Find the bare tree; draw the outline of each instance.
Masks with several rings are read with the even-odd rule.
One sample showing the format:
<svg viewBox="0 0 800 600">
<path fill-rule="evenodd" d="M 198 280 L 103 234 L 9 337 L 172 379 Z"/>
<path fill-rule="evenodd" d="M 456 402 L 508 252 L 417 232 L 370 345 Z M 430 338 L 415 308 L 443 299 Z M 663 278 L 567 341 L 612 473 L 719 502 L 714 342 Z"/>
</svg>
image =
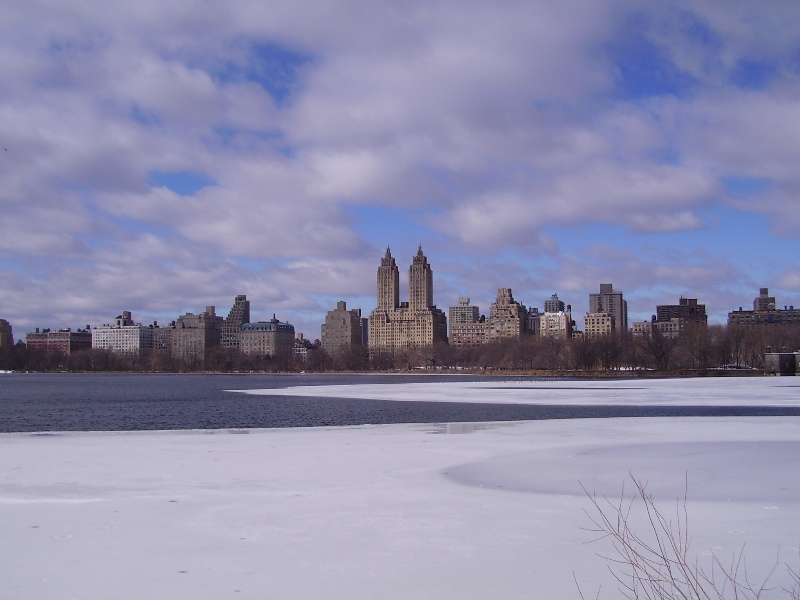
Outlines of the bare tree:
<svg viewBox="0 0 800 600">
<path fill-rule="evenodd" d="M 588 529 L 597 537 L 591 541 L 610 540 L 612 548 L 611 555 L 598 555 L 609 562 L 609 569 L 618 584 L 621 595 L 630 600 L 724 600 L 757 600 L 775 588 L 767 587 L 780 567 L 787 570 L 791 587 L 782 589 L 790 600 L 797 600 L 800 595 L 800 579 L 796 570 L 777 560 L 767 575 L 754 583 L 748 575 L 744 551 L 735 552 L 730 562 L 724 562 L 713 553 L 709 567 L 704 567 L 690 551 L 689 520 L 687 506 L 688 484 L 684 487 L 684 497 L 676 501 L 674 516 L 669 516 L 660 509 L 647 491 L 645 482 L 630 475 L 634 488 L 634 496 L 626 501 L 624 486 L 619 500 L 613 501 L 585 490 L 593 509 L 587 513 L 593 526 Z M 635 524 L 634 508 L 645 516 L 643 529 Z M 579 587 L 579 596 L 584 597 Z"/>
<path fill-rule="evenodd" d="M 672 354 L 678 342 L 678 338 L 663 334 L 657 327 L 653 327 L 639 338 L 643 349 L 648 356 L 652 359 L 654 367 L 660 371 L 665 371 L 668 369 Z"/>
</svg>

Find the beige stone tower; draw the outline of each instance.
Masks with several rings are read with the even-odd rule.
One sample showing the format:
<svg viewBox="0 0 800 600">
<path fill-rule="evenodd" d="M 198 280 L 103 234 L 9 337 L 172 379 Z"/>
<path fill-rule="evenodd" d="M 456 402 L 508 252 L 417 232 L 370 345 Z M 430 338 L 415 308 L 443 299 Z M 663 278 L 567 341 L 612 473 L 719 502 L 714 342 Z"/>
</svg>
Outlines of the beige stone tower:
<svg viewBox="0 0 800 600">
<path fill-rule="evenodd" d="M 432 270 L 422 250 L 420 245 L 409 269 L 409 307 L 412 311 L 421 310 L 425 310 L 433 307 L 433 277 Z"/>
<path fill-rule="evenodd" d="M 399 271 L 395 260 L 392 256 L 389 247 L 387 247 L 385 256 L 381 259 L 381 263 L 377 273 L 377 308 L 381 310 L 393 310 L 399 307 Z"/>
<path fill-rule="evenodd" d="M 379 268 L 377 278 L 378 287 L 377 294 L 378 305 L 369 318 L 369 351 L 371 356 L 383 353 L 394 353 L 400 350 L 430 346 L 440 342 L 447 343 L 447 319 L 445 314 L 433 304 L 433 281 L 432 270 L 420 247 L 409 269 L 409 302 L 399 303 L 399 279 L 397 266 L 388 248 Z"/>
</svg>

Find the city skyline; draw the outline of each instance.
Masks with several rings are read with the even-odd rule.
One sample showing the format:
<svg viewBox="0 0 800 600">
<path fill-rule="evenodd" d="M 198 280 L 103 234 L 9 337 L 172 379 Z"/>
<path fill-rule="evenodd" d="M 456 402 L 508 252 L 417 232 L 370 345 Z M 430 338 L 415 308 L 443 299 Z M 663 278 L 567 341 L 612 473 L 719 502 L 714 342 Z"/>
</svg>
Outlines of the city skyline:
<svg viewBox="0 0 800 600">
<path fill-rule="evenodd" d="M 699 306 L 703 316 L 698 322 L 709 325 L 715 324 L 707 321 L 706 306 L 696 299 L 683 296 L 677 299 L 664 299 L 655 306 L 649 317 L 639 320 L 629 318 L 627 304 L 627 300 L 623 300 L 623 291 L 614 288 L 612 283 L 599 283 L 600 293 L 589 292 L 585 311 L 580 310 L 580 304 L 566 304 L 554 293 L 540 304 L 520 302 L 523 307 L 540 315 L 566 310 L 576 325 L 575 331 L 583 331 L 578 323 L 588 317 L 606 313 L 613 315 L 614 311 L 602 310 L 598 313 L 604 303 L 610 301 L 609 309 L 618 303 L 616 319 L 623 321 L 625 326 L 620 330 L 637 333 L 635 326 L 657 320 L 666 320 L 677 315 L 678 306 L 675 301 L 686 306 L 687 314 Z M 488 317 L 503 295 L 511 299 L 512 290 L 508 288 L 501 288 L 497 290 L 496 302 L 492 302 L 485 309 L 470 302 L 471 298 L 459 297 L 458 304 L 440 305 L 433 301 L 434 288 L 431 270 L 420 245 L 408 271 L 409 276 L 405 291 L 413 309 L 414 297 L 417 296 L 417 311 L 425 306 L 439 310 L 447 321 L 448 331 L 452 320 L 453 311 L 464 310 L 465 306 L 475 311 L 474 319 Z M 391 250 L 388 246 L 378 269 L 378 284 L 375 295 L 375 313 L 387 308 L 393 310 L 403 307 L 409 308 L 409 301 L 402 301 L 401 284 L 403 280 L 399 275 L 399 269 L 391 254 Z M 752 311 L 775 311 L 795 314 L 800 308 L 790 304 L 781 304 L 774 295 L 770 295 L 768 288 L 759 288 L 759 293 L 753 300 L 728 311 L 725 322 L 717 324 L 729 325 L 733 314 L 735 322 L 745 322 Z M 202 316 L 203 312 L 190 310 L 184 315 L 158 323 L 130 319 L 132 310 L 123 310 L 116 318 L 105 320 L 101 323 L 87 324 L 86 329 L 118 327 L 121 321 L 130 321 L 130 325 L 170 327 L 185 316 Z M 257 324 L 269 321 L 277 322 L 274 312 L 272 319 L 264 318 L 249 319 L 250 311 L 250 303 L 245 294 L 236 294 L 229 316 L 236 314 L 235 320 L 242 323 Z M 338 300 L 335 307 L 330 307 L 313 333 L 299 330 L 287 321 L 296 331 L 299 338 L 314 339 L 317 332 L 321 332 L 333 311 L 346 312 L 346 300 Z M 61 328 L 47 325 L 37 325 L 34 330 L 37 334 L 42 330 L 57 331 Z M 81 326 L 67 325 L 62 330 L 82 331 Z M 413 293 L 409 288 L 410 280 L 416 280 L 416 289 Z M 424 267 L 425 276 L 421 277 L 419 270 L 415 271 L 415 265 Z M 381 275 L 382 271 L 390 267 L 393 272 L 391 276 L 387 274 Z M 215 310 L 217 305 L 206 305 L 204 311 Z M 349 310 L 361 314 L 363 307 L 354 307 Z M 612 300 L 598 300 L 605 295 Z M 456 318 L 455 323 L 468 322 Z M 425 289 L 423 293 L 419 295 L 419 289 Z M 9 324 L 8 320 L 0 319 L 4 323 Z M 744 316 L 744 320 L 738 317 L 740 313 Z M 34 333 L 33 328 L 25 333 Z M 611 326 L 614 331 L 621 328 Z M 797 320 L 793 315 L 791 322 Z M 224 346 L 236 344 L 223 343 Z M 526 333 L 535 333 L 526 329 Z M 322 339 L 322 334 L 315 339 Z M 677 313 L 672 315 L 670 311 Z"/>
<path fill-rule="evenodd" d="M 254 301 L 253 320 L 268 320 L 274 313 L 314 339 L 327 312 L 341 300 L 367 314 L 374 306 L 374 267 L 388 244 L 404 265 L 421 243 L 436 269 L 436 302 L 443 310 L 467 296 L 486 313 L 499 288 L 511 288 L 521 303 L 540 307 L 554 292 L 582 317 L 588 296 L 604 281 L 625 293 L 631 322 L 649 319 L 658 304 L 696 297 L 708 307 L 708 324 L 724 324 L 728 312 L 749 304 L 756 290 L 768 287 L 780 305 L 800 305 L 800 269 L 795 260 L 800 229 L 800 142 L 800 4 L 784 1 L 726 4 L 702 1 L 646 6 L 627 0 L 467 5 L 460 3 L 384 3 L 366 8 L 350 3 L 233 3 L 197 6 L 187 0 L 154 4 L 44 5 L 36 1 L 10 4 L 0 25 L 0 58 L 8 84 L 0 92 L 0 316 L 12 323 L 17 336 L 36 327 L 78 327 L 103 323 L 129 309 L 143 322 L 167 322 L 208 305 L 227 308 L 236 293 Z M 409 294 L 404 276 L 399 294 Z"/>
</svg>

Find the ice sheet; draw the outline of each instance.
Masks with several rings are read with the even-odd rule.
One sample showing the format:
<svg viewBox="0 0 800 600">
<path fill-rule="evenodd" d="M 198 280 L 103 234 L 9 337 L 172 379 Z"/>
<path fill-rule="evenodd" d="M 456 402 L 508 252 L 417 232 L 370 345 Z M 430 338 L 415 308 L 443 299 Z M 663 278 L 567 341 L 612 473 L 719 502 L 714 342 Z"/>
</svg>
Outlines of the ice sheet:
<svg viewBox="0 0 800 600">
<path fill-rule="evenodd" d="M 671 406 L 746 406 L 800 406 L 800 384 L 792 377 L 744 377 L 736 378 L 616 379 L 570 381 L 564 380 L 538 380 L 461 382 L 433 381 L 429 383 L 414 383 L 302 386 L 279 389 L 232 390 L 248 394 L 354 398 L 402 401 L 462 402 L 517 404 L 626 405 Z"/>
<path fill-rule="evenodd" d="M 579 485 L 616 499 L 629 471 L 645 479 L 665 510 L 671 511 L 687 480 L 693 547 L 704 562 L 713 550 L 725 558 L 744 546 L 753 578 L 766 573 L 778 555 L 797 564 L 800 535 L 800 419 L 789 417 L 562 420 L 511 423 L 404 425 L 246 431 L 30 434 L 0 434 L 0 575 L 4 597 L 17 599 L 266 598 L 387 599 L 578 598 L 572 573 L 591 597 L 602 584 L 601 598 L 616 598 L 604 562 L 594 554 L 608 548 L 588 543 L 588 501 Z"/>
</svg>

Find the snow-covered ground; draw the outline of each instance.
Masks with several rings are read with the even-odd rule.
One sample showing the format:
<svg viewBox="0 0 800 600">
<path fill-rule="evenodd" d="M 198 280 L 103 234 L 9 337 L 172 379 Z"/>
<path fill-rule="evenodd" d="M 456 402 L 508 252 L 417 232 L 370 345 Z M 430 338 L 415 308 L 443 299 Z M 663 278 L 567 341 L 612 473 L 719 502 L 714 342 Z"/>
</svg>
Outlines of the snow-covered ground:
<svg viewBox="0 0 800 600">
<path fill-rule="evenodd" d="M 725 560 L 744 547 L 750 578 L 763 577 L 778 557 L 798 567 L 800 528 L 800 417 L 679 418 L 595 419 L 473 424 L 424 424 L 302 429 L 114 433 L 0 434 L 0 597 L 13 599 L 270 598 L 383 599 L 578 598 L 573 573 L 587 596 L 619 598 L 597 553 L 609 550 L 602 542 L 587 545 L 590 503 L 579 485 L 616 499 L 629 473 L 648 481 L 648 489 L 670 516 L 688 478 L 688 508 L 693 547 L 703 564 L 714 551 Z M 663 381 L 541 384 L 559 398 L 622 387 L 640 399 L 691 396 L 700 404 L 736 402 L 743 393 L 753 398 L 779 397 L 784 404 L 798 395 L 787 379 Z M 435 384 L 432 399 L 469 396 L 474 384 Z M 380 385 L 397 400 L 424 392 Z M 483 387 L 481 393 L 505 402 L 504 391 Z M 788 583 L 780 569 L 774 579 L 777 586 Z M 532 392 L 520 389 L 507 392 L 520 397 Z"/>
</svg>

